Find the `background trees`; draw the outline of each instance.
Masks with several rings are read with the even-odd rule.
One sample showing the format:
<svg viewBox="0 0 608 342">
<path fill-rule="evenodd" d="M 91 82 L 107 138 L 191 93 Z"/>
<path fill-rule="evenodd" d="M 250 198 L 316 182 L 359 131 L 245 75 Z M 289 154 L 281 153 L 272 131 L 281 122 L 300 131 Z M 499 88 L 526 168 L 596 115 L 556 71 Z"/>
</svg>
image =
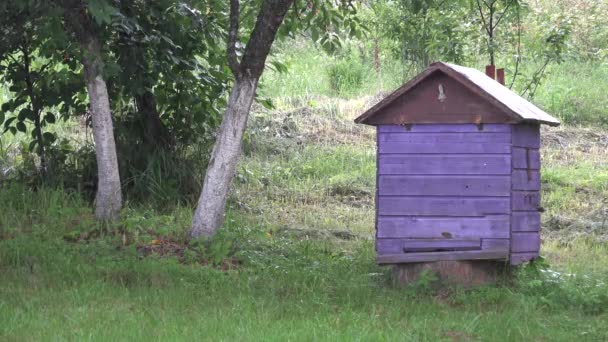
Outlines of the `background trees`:
<svg viewBox="0 0 608 342">
<path fill-rule="evenodd" d="M 284 92 L 296 91 L 283 77 L 310 62 L 318 68 L 316 75 L 301 73 L 300 85 L 307 92 L 319 92 L 347 98 L 393 88 L 432 61 L 441 60 L 481 67 L 491 60 L 507 69 L 507 84 L 529 98 L 544 90 L 542 81 L 560 62 L 599 63 L 606 58 L 605 31 L 601 15 L 606 3 L 570 0 L 553 2 L 489 1 L 384 0 L 380 1 L 293 1 L 281 12 L 269 37 L 257 38 L 256 26 L 265 6 L 280 6 L 282 1 L 239 1 L 239 16 L 231 15 L 231 2 L 213 0 L 59 1 L 4 1 L 0 6 L 4 19 L 0 25 L 0 74 L 4 88 L 0 118 L 4 141 L 14 133 L 25 156 L 17 171 L 3 177 L 36 186 L 43 185 L 74 189 L 92 201 L 99 189 L 111 189 L 97 203 L 108 202 L 104 207 L 120 208 L 118 194 L 123 193 L 126 199 L 165 208 L 180 203 L 191 206 L 198 200 L 203 205 L 211 205 L 208 195 L 199 196 L 202 183 L 221 174 L 218 204 L 194 217 L 210 219 L 209 234 L 219 228 L 231 176 L 241 149 L 240 138 L 248 139 L 245 128 L 247 114 L 241 114 L 233 145 L 227 144 L 219 124 L 234 107 L 227 90 L 242 87 L 245 78 L 256 84 L 247 94 L 242 113 L 249 113 L 250 100 L 271 108 Z M 230 149 L 230 162 L 213 176 L 215 163 L 223 147 Z M 601 121 L 601 109 L 590 105 L 585 112 Z M 99 217 L 116 217 L 118 209 L 111 209 Z M 92 129 L 96 142 L 93 146 L 87 134 Z M 574 108 L 580 104 L 565 104 L 559 108 Z M 213 142 L 218 140 L 217 151 L 212 153 Z M 271 74 L 262 73 L 267 64 Z M 562 96 L 549 102 L 564 101 Z M 303 45 L 303 52 L 293 52 Z M 95 124 L 101 116 L 103 124 Z"/>
</svg>

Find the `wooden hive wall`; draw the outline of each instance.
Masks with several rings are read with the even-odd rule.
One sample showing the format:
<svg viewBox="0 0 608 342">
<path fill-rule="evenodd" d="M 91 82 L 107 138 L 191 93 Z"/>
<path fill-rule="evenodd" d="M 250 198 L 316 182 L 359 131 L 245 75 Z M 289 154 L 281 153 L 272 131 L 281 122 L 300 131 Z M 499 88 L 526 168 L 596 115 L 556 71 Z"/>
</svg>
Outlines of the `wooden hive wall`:
<svg viewBox="0 0 608 342">
<path fill-rule="evenodd" d="M 512 127 L 512 154 L 513 158 L 512 183 L 511 249 L 510 260 L 511 264 L 515 265 L 535 258 L 539 255 L 540 245 L 540 155 L 539 151 L 540 141 L 539 125 L 520 124 Z"/>
<path fill-rule="evenodd" d="M 377 133 L 377 191 L 376 246 L 379 263 L 417 262 L 422 261 L 472 259 L 506 259 L 509 255 L 509 245 L 512 200 L 512 171 L 511 152 L 512 126 L 507 124 L 488 124 L 480 126 L 472 124 L 415 124 L 407 128 L 396 125 L 379 125 Z"/>
</svg>

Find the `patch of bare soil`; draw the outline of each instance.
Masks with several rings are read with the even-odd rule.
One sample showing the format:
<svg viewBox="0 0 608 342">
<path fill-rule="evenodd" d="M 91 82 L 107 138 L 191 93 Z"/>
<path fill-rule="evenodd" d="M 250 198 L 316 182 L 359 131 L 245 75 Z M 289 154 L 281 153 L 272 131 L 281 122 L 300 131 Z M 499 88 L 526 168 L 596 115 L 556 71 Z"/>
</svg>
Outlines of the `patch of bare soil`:
<svg viewBox="0 0 608 342">
<path fill-rule="evenodd" d="M 242 267 L 242 262 L 235 258 L 225 258 L 218 263 L 214 263 L 210 260 L 204 257 L 198 250 L 190 248 L 189 247 L 187 242 L 181 242 L 167 238 L 158 237 L 149 243 L 139 243 L 136 248 L 139 254 L 144 257 L 154 256 L 163 257 L 176 257 L 181 263 L 192 263 L 193 260 L 202 265 L 206 265 L 213 266 L 218 269 L 224 271 L 239 269 Z M 186 257 L 186 251 L 188 251 L 192 254 L 190 257 Z"/>
</svg>

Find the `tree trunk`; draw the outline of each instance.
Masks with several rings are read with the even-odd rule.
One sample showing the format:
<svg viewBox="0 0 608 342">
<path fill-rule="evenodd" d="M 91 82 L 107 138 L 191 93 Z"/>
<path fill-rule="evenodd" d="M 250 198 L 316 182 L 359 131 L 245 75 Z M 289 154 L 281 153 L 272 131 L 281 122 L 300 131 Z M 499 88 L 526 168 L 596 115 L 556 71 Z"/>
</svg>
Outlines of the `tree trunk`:
<svg viewBox="0 0 608 342">
<path fill-rule="evenodd" d="M 136 95 L 135 99 L 138 111 L 141 115 L 143 122 L 143 140 L 146 151 L 155 151 L 161 148 L 169 147 L 173 145 L 173 141 L 167 128 L 160 119 L 160 115 L 158 111 L 155 96 L 151 91 L 146 91 L 141 95 Z"/>
<path fill-rule="evenodd" d="M 193 219 L 191 234 L 193 238 L 213 236 L 223 222 L 226 202 L 228 195 L 231 181 L 235 173 L 238 160 L 240 155 L 243 135 L 245 130 L 249 113 L 256 91 L 258 79 L 245 77 L 241 77 L 236 79 L 230 95 L 228 105 L 218 132 L 205 177 L 203 187 Z"/>
<path fill-rule="evenodd" d="M 241 150 L 242 140 L 250 110 L 255 94 L 258 82 L 263 72 L 266 60 L 276 36 L 277 31 L 294 0 L 267 0 L 263 1 L 256 23 L 247 43 L 240 64 L 237 57 L 236 49 L 240 8 L 239 0 L 230 0 L 230 23 L 227 56 L 228 65 L 235 76 L 235 82 L 229 98 L 228 105 L 218 132 L 205 177 L 203 188 L 193 219 L 191 231 L 191 237 L 196 238 L 203 236 L 210 237 L 221 227 L 231 181 L 234 175 Z"/>
<path fill-rule="evenodd" d="M 89 36 L 82 43 L 84 51 L 83 61 L 85 76 L 85 80 L 89 97 L 98 172 L 98 183 L 95 201 L 95 215 L 98 220 L 106 222 L 116 220 L 122 206 L 122 196 L 113 127 L 109 98 L 106 83 L 101 74 L 101 55 L 100 44 L 96 38 Z"/>
</svg>

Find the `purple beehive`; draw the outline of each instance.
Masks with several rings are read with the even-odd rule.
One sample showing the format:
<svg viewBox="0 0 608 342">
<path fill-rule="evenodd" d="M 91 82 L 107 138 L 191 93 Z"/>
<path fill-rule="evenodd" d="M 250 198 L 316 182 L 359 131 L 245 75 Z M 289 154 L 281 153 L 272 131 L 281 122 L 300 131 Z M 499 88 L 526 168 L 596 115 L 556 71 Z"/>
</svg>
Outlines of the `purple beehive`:
<svg viewBox="0 0 608 342">
<path fill-rule="evenodd" d="M 356 119 L 357 123 L 377 126 L 376 250 L 378 263 L 389 264 L 446 260 L 474 260 L 478 259 L 509 260 L 511 264 L 518 264 L 538 256 L 540 245 L 540 124 L 559 125 L 559 121 L 484 74 L 474 69 L 437 62 Z"/>
</svg>

